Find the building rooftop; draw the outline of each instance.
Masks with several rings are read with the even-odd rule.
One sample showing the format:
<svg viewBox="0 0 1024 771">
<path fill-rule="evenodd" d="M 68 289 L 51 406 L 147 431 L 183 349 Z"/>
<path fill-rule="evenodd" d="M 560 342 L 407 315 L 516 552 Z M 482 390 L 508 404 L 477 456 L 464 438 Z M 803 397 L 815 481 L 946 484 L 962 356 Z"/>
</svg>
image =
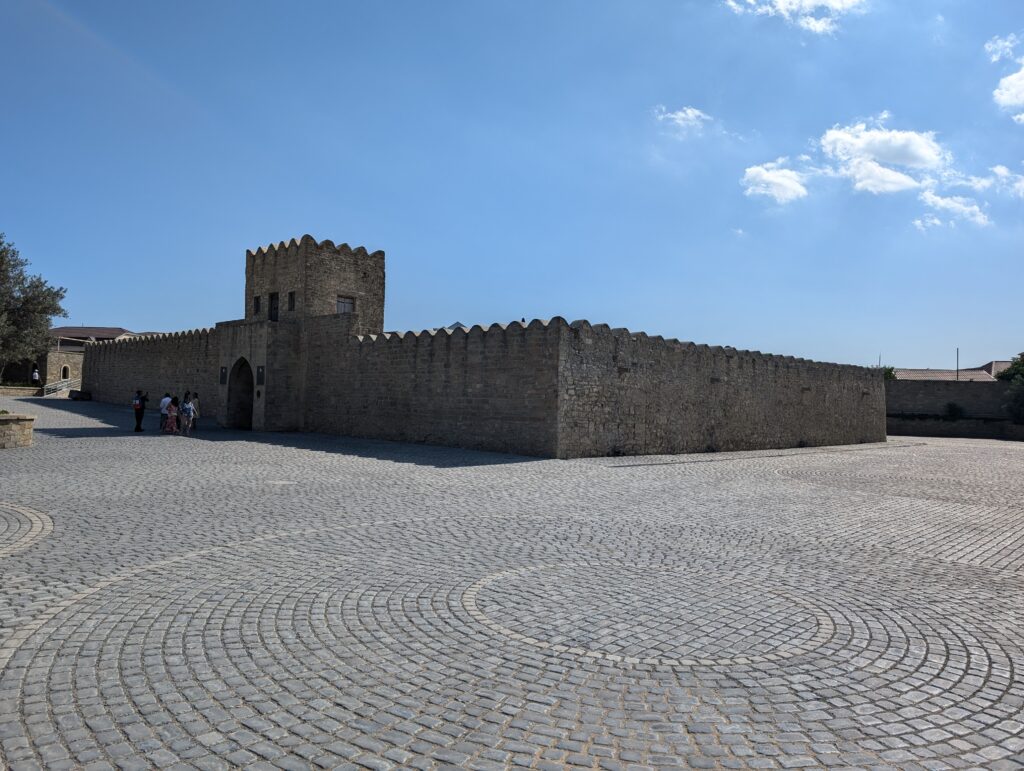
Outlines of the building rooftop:
<svg viewBox="0 0 1024 771">
<path fill-rule="evenodd" d="M 56 338 L 65 338 L 83 340 L 109 340 L 127 336 L 133 336 L 137 334 L 122 327 L 65 326 L 60 327 L 54 327 L 49 330 L 50 336 Z"/>
<path fill-rule="evenodd" d="M 958 381 L 989 382 L 996 382 L 996 378 L 982 367 L 977 368 L 967 368 L 958 370 L 952 369 L 916 369 L 894 368 L 895 379 L 900 380 Z"/>
<path fill-rule="evenodd" d="M 1003 371 L 1011 367 L 1012 361 L 1008 360 L 995 360 L 987 363 L 978 368 L 983 370 L 994 376 L 998 376 Z"/>
</svg>

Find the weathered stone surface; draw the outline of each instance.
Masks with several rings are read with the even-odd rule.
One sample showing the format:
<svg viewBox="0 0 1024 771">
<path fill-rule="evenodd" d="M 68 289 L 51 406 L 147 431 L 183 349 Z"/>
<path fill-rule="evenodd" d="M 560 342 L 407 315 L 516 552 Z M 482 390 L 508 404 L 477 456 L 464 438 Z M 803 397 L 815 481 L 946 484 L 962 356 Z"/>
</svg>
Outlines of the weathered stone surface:
<svg viewBox="0 0 1024 771">
<path fill-rule="evenodd" d="M 36 417 L 22 414 L 0 415 L 0 449 L 11 449 L 31 446 L 33 439 L 33 425 Z"/>
<path fill-rule="evenodd" d="M 886 382 L 886 412 L 889 417 L 908 416 L 922 416 L 941 417 L 946 415 L 948 404 L 953 403 L 962 409 L 965 417 L 976 419 L 1004 419 L 1008 417 L 1004 407 L 1007 400 L 1009 384 L 1002 381 L 992 382 L 891 380 Z"/>
<path fill-rule="evenodd" d="M 100 401 L 126 402 L 136 387 L 155 395 L 200 390 L 204 417 L 261 430 L 307 430 L 563 458 L 592 456 L 774 448 L 885 441 L 884 392 L 881 371 L 680 342 L 562 319 L 400 333 L 383 333 L 384 254 L 304 238 L 246 254 L 246 318 L 208 330 L 88 346 L 83 388 Z M 334 313 L 338 296 L 354 298 L 354 313 Z M 278 295 L 278 321 L 268 321 L 268 299 L 271 292 Z M 245 400 L 240 406 L 237 386 L 244 378 Z M 290 292 L 295 292 L 295 310 L 287 310 Z"/>
<path fill-rule="evenodd" d="M 143 434 L 134 434 L 128 408 L 37 399 L 37 442 L 0 459 L 0 768 L 445 768 L 991 768 L 1018 768 L 1024 747 L 1024 476 L 1024 445 L 974 440 L 910 440 L 823 449 L 557 461 L 310 434 L 254 434 L 213 429 L 205 440 L 156 435 L 153 413 Z M 0 407 L 21 412 L 28 402 L 0 399 Z"/>
<path fill-rule="evenodd" d="M 167 335 L 155 335 L 87 345 L 82 390 L 90 393 L 93 399 L 110 403 L 129 405 L 136 389 L 149 393 L 152 410 L 166 391 L 182 395 L 187 390 L 200 392 L 203 416 L 213 421 L 219 413 L 218 393 L 219 336 L 215 330 L 201 329 Z"/>
<path fill-rule="evenodd" d="M 681 342 L 581 322 L 562 329 L 559 376 L 559 457 L 623 454 L 677 453 L 814 446 L 885 441 L 884 383 L 878 370 Z"/>
<path fill-rule="evenodd" d="M 1014 424 L 1006 408 L 1009 397 L 1009 382 L 935 381 L 891 380 L 886 382 L 887 433 L 896 435 L 1024 440 L 1024 425 Z M 957 413 L 954 420 L 950 415 L 950 404 Z"/>
<path fill-rule="evenodd" d="M 37 396 L 43 395 L 43 389 L 34 387 L 0 386 L 0 396 L 18 397 Z"/>
<path fill-rule="evenodd" d="M 8 364 L 4 371 L 5 380 L 9 382 L 30 382 L 33 364 L 38 365 L 42 384 L 50 384 L 63 379 L 78 379 L 82 377 L 83 358 L 85 354 L 80 350 L 59 350 L 55 347 L 32 359 Z"/>
<path fill-rule="evenodd" d="M 318 242 L 307 234 L 300 238 L 246 252 L 246 276 L 245 321 L 267 320 L 270 306 L 269 296 L 273 291 L 278 294 L 280 322 L 335 314 L 337 296 L 342 295 L 355 300 L 354 312 L 360 317 L 362 326 L 355 329 L 356 333 L 372 333 L 382 331 L 384 322 L 385 276 L 385 254 L 381 251 L 369 252 L 363 247 L 352 248 L 347 244 L 335 245 L 329 240 Z M 288 292 L 295 292 L 295 308 L 289 311 Z M 257 315 L 254 310 L 254 300 L 260 296 L 261 310 Z"/>
</svg>

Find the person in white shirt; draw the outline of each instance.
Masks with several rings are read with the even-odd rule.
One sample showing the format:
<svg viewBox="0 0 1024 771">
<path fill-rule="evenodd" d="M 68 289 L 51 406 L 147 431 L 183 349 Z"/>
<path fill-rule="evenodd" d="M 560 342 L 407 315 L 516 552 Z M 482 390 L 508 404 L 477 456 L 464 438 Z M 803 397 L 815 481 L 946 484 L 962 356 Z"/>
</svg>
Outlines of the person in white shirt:
<svg viewBox="0 0 1024 771">
<path fill-rule="evenodd" d="M 164 397 L 160 400 L 160 430 L 163 431 L 167 420 L 168 410 L 168 406 L 171 404 L 172 398 L 169 393 L 165 393 Z"/>
</svg>

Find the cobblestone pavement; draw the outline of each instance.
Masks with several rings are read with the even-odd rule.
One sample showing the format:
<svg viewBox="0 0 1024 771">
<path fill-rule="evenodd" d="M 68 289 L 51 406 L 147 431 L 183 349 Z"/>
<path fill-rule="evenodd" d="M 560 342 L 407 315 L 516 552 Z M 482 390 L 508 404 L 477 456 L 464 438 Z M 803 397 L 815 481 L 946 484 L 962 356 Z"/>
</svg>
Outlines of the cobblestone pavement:
<svg viewBox="0 0 1024 771">
<path fill-rule="evenodd" d="M 55 400 L 0 400 L 0 408 L 39 414 L 34 447 L 0 453 L 0 767 L 21 768 L 575 768 L 1024 768 L 1024 443 L 896 438 L 886 445 L 711 455 L 554 461 L 311 435 L 256 435 L 201 429 L 198 438 L 169 437 L 131 433 L 127 410 Z"/>
</svg>

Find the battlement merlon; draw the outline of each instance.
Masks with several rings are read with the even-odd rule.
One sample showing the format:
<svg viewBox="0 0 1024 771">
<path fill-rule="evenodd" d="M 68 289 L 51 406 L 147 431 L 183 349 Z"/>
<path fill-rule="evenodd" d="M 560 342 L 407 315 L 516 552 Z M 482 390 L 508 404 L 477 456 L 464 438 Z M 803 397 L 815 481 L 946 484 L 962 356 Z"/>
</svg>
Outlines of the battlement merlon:
<svg viewBox="0 0 1024 771">
<path fill-rule="evenodd" d="M 329 240 L 319 241 L 307 234 L 299 238 L 246 251 L 246 279 L 245 320 L 289 321 L 305 317 L 331 315 L 337 313 L 356 313 L 359 318 L 358 334 L 380 334 L 384 327 L 385 256 L 383 251 L 370 252 L 363 246 L 352 248 L 346 242 L 338 245 Z"/>
</svg>

